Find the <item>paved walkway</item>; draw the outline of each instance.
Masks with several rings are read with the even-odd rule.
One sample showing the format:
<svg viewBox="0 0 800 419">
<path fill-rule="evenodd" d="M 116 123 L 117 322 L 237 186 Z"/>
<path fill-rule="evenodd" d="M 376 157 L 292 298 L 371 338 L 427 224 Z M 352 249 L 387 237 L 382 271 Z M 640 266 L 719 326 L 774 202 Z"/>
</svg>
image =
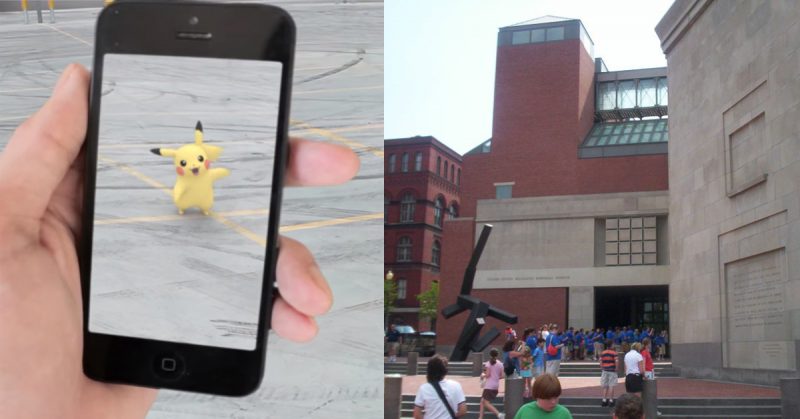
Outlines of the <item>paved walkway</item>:
<svg viewBox="0 0 800 419">
<path fill-rule="evenodd" d="M 658 380 L 658 398 L 780 398 L 780 390 L 776 387 L 758 386 L 718 381 L 678 378 L 663 378 Z M 560 379 L 562 387 L 562 397 L 598 397 L 601 393 L 600 380 L 596 377 L 584 378 L 564 377 Z M 479 396 L 481 392 L 478 377 L 451 376 L 447 378 L 460 382 L 467 396 Z M 403 376 L 402 394 L 415 394 L 419 386 L 425 382 L 425 375 Z M 624 379 L 620 379 L 619 383 L 615 389 L 615 395 L 624 393 Z M 504 382 L 501 380 L 500 393 L 504 393 Z"/>
</svg>

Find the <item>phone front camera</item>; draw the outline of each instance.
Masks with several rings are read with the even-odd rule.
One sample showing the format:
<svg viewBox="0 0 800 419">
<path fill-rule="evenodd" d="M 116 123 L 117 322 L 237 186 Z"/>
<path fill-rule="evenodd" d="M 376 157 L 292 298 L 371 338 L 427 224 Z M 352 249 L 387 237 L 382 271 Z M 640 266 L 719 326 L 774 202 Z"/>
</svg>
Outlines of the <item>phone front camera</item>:
<svg viewBox="0 0 800 419">
<path fill-rule="evenodd" d="M 196 25 L 199 21 L 198 17 L 194 16 L 191 16 L 189 20 L 189 24 L 194 25 Z"/>
</svg>

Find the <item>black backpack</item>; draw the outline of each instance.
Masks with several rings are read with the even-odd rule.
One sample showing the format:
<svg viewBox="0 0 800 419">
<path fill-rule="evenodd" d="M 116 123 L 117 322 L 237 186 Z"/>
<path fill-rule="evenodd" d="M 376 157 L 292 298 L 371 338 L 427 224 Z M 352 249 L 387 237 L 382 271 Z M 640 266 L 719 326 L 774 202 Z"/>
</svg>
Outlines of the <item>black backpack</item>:
<svg viewBox="0 0 800 419">
<path fill-rule="evenodd" d="M 507 355 L 505 358 L 503 365 L 504 367 L 504 372 L 506 376 L 510 376 L 514 374 L 516 368 L 511 357 Z"/>
</svg>

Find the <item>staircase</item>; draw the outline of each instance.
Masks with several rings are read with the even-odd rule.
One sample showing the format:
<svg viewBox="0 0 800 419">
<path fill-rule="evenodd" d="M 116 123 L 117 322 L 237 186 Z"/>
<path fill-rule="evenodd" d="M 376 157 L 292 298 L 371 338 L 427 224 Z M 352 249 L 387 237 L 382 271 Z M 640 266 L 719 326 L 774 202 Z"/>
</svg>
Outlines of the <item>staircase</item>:
<svg viewBox="0 0 800 419">
<path fill-rule="evenodd" d="M 781 418 L 781 409 L 780 398 L 740 398 L 718 399 L 667 398 L 659 400 L 659 410 L 662 414 L 661 419 L 697 418 L 708 419 L 750 418 L 755 419 L 764 419 Z M 569 409 L 575 419 L 611 418 L 611 407 L 601 407 L 599 398 L 572 398 L 566 397 L 560 399 L 560 404 Z M 476 419 L 478 415 L 480 397 L 470 396 L 467 399 L 467 414 L 463 419 Z M 401 418 L 412 418 L 414 395 L 402 395 Z M 493 405 L 503 412 L 503 396 L 496 398 Z M 495 419 L 493 415 L 485 414 L 485 419 Z"/>
<path fill-rule="evenodd" d="M 597 362 L 572 362 L 562 363 L 558 377 L 600 377 L 601 371 Z M 448 365 L 448 375 L 465 376 L 472 376 L 472 362 L 450 362 Z M 656 377 L 679 377 L 677 371 L 672 368 L 671 362 L 657 362 L 654 364 Z M 398 374 L 405 375 L 408 366 L 404 363 L 384 363 L 384 370 L 385 374 Z M 426 370 L 426 362 L 419 362 L 417 374 L 424 375 Z"/>
</svg>

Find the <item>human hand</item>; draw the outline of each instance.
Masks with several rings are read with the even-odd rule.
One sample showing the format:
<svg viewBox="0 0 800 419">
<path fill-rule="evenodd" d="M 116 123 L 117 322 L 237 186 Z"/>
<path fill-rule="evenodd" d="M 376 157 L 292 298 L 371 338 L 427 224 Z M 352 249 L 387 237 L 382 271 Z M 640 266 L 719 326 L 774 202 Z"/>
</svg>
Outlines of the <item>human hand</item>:
<svg viewBox="0 0 800 419">
<path fill-rule="evenodd" d="M 0 157 L 0 292 L 0 417 L 19 418 L 108 418 L 143 418 L 157 395 L 154 389 L 103 383 L 88 379 L 82 372 L 83 342 L 81 288 L 76 246 L 81 229 L 81 212 L 83 197 L 83 157 L 80 151 L 86 135 L 88 108 L 89 75 L 85 67 L 69 65 L 57 83 L 52 96 L 40 110 L 17 129 Z M 283 237 L 277 270 L 281 298 L 275 301 L 272 316 L 273 329 L 282 337 L 297 341 L 309 340 L 318 332 L 314 317 L 327 311 L 332 303 L 331 291 L 308 249 L 297 241 Z M 334 145 L 292 139 L 286 184 L 294 186 L 335 184 L 349 180 L 358 169 L 358 158 L 348 149 Z"/>
</svg>

